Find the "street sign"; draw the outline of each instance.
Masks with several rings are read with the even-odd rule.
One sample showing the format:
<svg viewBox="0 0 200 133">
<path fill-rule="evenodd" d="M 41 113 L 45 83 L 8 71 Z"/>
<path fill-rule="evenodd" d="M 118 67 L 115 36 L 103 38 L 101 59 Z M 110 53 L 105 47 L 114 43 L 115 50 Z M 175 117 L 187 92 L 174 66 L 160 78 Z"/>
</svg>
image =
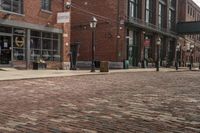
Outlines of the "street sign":
<svg viewBox="0 0 200 133">
<path fill-rule="evenodd" d="M 69 23 L 70 21 L 70 12 L 59 12 L 57 15 L 57 23 Z"/>
</svg>

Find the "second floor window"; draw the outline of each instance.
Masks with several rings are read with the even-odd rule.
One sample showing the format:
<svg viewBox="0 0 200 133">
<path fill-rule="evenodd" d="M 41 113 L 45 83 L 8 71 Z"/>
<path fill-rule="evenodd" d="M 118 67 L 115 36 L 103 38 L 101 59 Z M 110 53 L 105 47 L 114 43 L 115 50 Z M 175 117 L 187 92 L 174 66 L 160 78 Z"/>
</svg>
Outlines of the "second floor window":
<svg viewBox="0 0 200 133">
<path fill-rule="evenodd" d="M 175 11 L 171 10 L 169 10 L 169 26 L 170 30 L 175 30 L 176 20 L 176 18 Z"/>
<path fill-rule="evenodd" d="M 176 0 L 170 0 L 170 5 L 171 7 L 176 8 Z"/>
<path fill-rule="evenodd" d="M 23 0 L 0 0 L 0 9 L 3 10 L 12 12 L 22 14 L 23 12 Z"/>
<path fill-rule="evenodd" d="M 129 0 L 129 17 L 136 18 L 138 17 L 138 0 Z"/>
<path fill-rule="evenodd" d="M 145 22 L 149 23 L 153 23 L 153 0 L 146 0 L 146 3 L 145 8 L 146 6 L 145 15 Z"/>
<path fill-rule="evenodd" d="M 161 3 L 159 3 L 159 9 L 158 16 L 158 20 L 159 28 L 164 28 L 164 24 L 165 14 L 164 10 L 165 12 L 165 5 L 164 5 Z"/>
<path fill-rule="evenodd" d="M 41 0 L 41 8 L 44 10 L 51 11 L 51 0 Z"/>
</svg>

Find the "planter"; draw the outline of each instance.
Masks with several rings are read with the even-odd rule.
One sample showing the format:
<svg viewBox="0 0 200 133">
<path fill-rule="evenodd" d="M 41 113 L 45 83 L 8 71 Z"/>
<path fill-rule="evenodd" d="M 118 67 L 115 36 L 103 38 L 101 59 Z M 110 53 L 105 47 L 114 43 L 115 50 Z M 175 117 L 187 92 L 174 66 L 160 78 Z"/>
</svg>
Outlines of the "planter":
<svg viewBox="0 0 200 133">
<path fill-rule="evenodd" d="M 44 63 L 33 62 L 33 70 L 41 70 L 46 69 L 47 65 L 48 64 Z"/>
</svg>

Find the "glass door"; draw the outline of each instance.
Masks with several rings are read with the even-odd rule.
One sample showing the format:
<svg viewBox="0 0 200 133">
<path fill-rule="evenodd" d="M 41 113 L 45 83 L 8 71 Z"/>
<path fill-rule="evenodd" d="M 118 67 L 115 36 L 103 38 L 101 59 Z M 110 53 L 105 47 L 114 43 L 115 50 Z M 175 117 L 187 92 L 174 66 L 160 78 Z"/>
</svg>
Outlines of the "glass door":
<svg viewBox="0 0 200 133">
<path fill-rule="evenodd" d="M 4 36 L 0 35 L 0 64 L 10 64 L 11 58 L 11 37 L 9 36 Z"/>
<path fill-rule="evenodd" d="M 128 50 L 128 55 L 129 65 L 132 66 L 137 66 L 138 64 L 138 36 L 137 31 L 129 30 L 129 35 Z"/>
</svg>

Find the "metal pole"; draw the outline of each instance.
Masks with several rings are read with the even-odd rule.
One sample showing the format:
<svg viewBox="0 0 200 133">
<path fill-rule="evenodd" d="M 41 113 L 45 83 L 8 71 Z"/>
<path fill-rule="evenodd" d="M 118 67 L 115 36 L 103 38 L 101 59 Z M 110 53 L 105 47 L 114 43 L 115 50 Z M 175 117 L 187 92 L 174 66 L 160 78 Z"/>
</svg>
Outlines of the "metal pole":
<svg viewBox="0 0 200 133">
<path fill-rule="evenodd" d="M 156 71 L 159 71 L 159 66 L 160 62 L 159 64 L 160 58 L 160 52 L 159 48 L 160 48 L 158 44 L 157 46 L 157 63 L 156 67 L 157 65 Z"/>
<path fill-rule="evenodd" d="M 95 28 L 92 28 L 92 59 L 91 72 L 95 72 L 95 61 L 94 63 L 95 59 Z"/>
<path fill-rule="evenodd" d="M 27 41 L 27 46 L 26 57 L 27 55 L 26 62 L 26 69 L 29 69 L 30 63 L 30 29 L 27 29 L 27 36 L 26 43 Z"/>
<path fill-rule="evenodd" d="M 178 60 L 178 53 L 179 51 L 177 49 L 176 54 L 176 63 L 175 67 L 176 65 L 176 70 L 178 70 L 178 65 L 179 67 Z"/>
<path fill-rule="evenodd" d="M 192 68 L 192 51 L 190 51 L 190 65 L 189 69 L 191 72 Z"/>
<path fill-rule="evenodd" d="M 200 59 L 199 61 L 199 71 L 200 69 Z"/>
<path fill-rule="evenodd" d="M 200 59 L 199 61 L 199 71 L 200 69 Z"/>
</svg>

